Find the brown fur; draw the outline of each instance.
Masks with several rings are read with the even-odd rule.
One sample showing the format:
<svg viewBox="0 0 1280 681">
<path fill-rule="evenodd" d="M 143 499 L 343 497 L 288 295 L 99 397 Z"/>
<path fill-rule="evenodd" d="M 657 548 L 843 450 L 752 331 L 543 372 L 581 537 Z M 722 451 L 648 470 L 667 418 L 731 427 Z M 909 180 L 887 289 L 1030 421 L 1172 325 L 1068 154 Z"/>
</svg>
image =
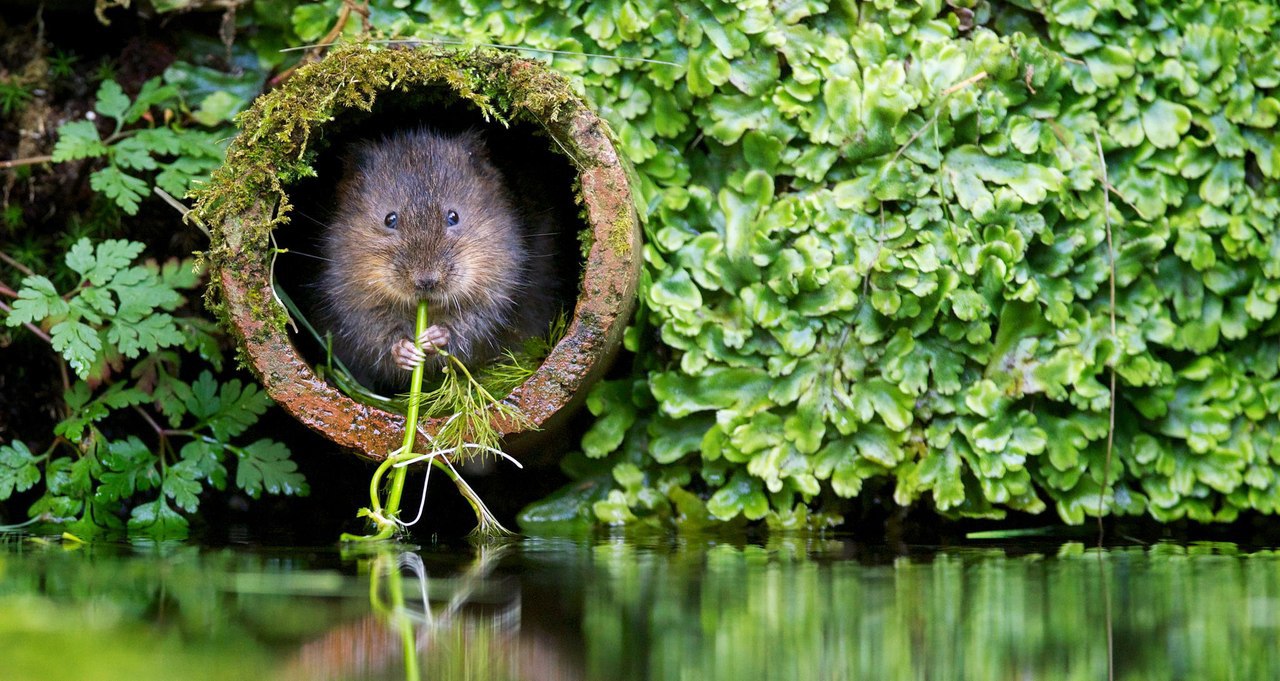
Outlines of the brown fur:
<svg viewBox="0 0 1280 681">
<path fill-rule="evenodd" d="M 360 142 L 349 148 L 334 217 L 324 236 L 326 267 L 322 282 L 326 323 L 334 338 L 334 350 L 362 383 L 377 389 L 405 389 L 410 373 L 396 365 L 391 350 L 398 340 L 412 338 L 417 303 L 420 297 L 429 301 L 430 324 L 445 326 L 451 334 L 448 350 L 469 366 L 494 358 L 500 351 L 536 334 L 546 333 L 555 307 L 555 280 L 550 259 L 554 252 L 550 212 L 539 207 L 542 196 L 513 196 L 477 132 L 448 135 L 421 128 L 397 132 L 380 140 Z M 447 227 L 446 216 L 451 209 L 460 216 L 457 226 Z M 391 211 L 399 216 L 395 230 L 383 222 Z M 439 366 L 439 357 L 428 356 L 428 368 Z M 432 278 L 438 282 L 433 288 L 424 283 Z"/>
</svg>

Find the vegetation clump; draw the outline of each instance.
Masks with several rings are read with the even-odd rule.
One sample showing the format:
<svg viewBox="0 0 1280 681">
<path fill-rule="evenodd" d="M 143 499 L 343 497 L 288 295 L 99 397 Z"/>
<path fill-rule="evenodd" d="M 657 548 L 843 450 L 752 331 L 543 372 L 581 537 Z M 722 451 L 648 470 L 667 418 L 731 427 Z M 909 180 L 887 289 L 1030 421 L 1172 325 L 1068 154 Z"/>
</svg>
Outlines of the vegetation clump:
<svg viewBox="0 0 1280 681">
<path fill-rule="evenodd" d="M 372 34 L 415 43 L 415 50 L 349 45 L 291 74 L 290 87 L 269 93 L 241 118 L 243 134 L 210 184 L 198 190 L 196 213 L 210 227 L 243 223 L 218 236 L 206 262 L 223 267 L 233 249 L 268 254 L 270 228 L 290 218 L 286 184 L 309 174 L 326 125 L 370 108 L 379 93 L 407 91 L 435 78 L 497 121 L 522 116 L 554 124 L 558 102 L 533 71 L 509 68 L 517 54 L 545 59 L 611 124 L 620 152 L 636 167 L 635 188 L 647 222 L 641 311 L 626 340 L 635 357 L 631 375 L 596 387 L 587 402 L 596 419 L 564 467 L 575 483 L 525 514 L 524 519 L 695 526 L 762 521 L 780 528 L 830 525 L 866 496 L 968 518 L 1053 511 L 1068 524 L 1114 514 L 1226 522 L 1244 511 L 1277 512 L 1280 468 L 1280 181 L 1280 11 L 1271 3 L 1080 1 L 771 3 L 758 0 L 513 2 L 497 12 L 478 0 L 417 3 L 370 0 L 364 22 L 332 23 L 339 4 L 262 0 L 252 10 L 264 18 L 260 44 Z M 120 168 L 128 150 L 99 156 Z M 9 93 L 4 107 L 22 106 L 23 95 Z"/>
<path fill-rule="evenodd" d="M 524 519 L 685 525 L 762 520 L 775 527 L 826 525 L 853 507 L 846 500 L 872 494 L 905 506 L 923 503 L 948 516 L 990 517 L 1052 509 L 1068 524 L 1099 514 L 1149 515 L 1159 520 L 1229 521 L 1242 511 L 1276 512 L 1280 394 L 1277 137 L 1280 12 L 1268 2 L 822 3 L 709 2 L 674 9 L 655 2 L 574 3 L 557 9 L 536 5 L 480 23 L 474 1 L 435 3 L 411 30 L 574 53 L 549 56 L 554 68 L 574 74 L 635 165 L 648 214 L 644 306 L 630 345 L 638 352 L 633 377 L 598 387 L 587 404 L 598 418 L 565 468 L 577 481 Z"/>
<path fill-rule="evenodd" d="M 61 420 L 54 426 L 52 444 L 34 453 L 22 439 L 0 445 L 0 503 L 43 484 L 43 490 L 28 510 L 32 524 L 61 525 L 78 537 L 116 530 L 153 538 L 186 537 L 189 515 L 196 512 L 205 489 L 226 490 L 229 482 L 255 499 L 264 493 L 305 496 L 309 489 L 285 445 L 265 437 L 247 444 L 239 440 L 272 403 L 257 386 L 234 379 L 221 383 L 206 369 L 194 381 L 182 378 L 180 350 L 200 354 L 215 370 L 221 367 L 222 355 L 208 320 L 171 314 L 185 300 L 181 292 L 196 288 L 200 282 L 190 260 L 136 263 L 144 244 L 111 239 L 95 245 L 82 238 L 67 252 L 65 264 L 79 279 L 73 289 L 61 294 L 47 276 L 31 273 L 23 279 L 11 305 L 0 303 L 7 327 L 25 326 L 49 343 L 74 372 L 75 382 L 67 381 Z M 150 427 L 152 442 L 122 433 L 117 423 L 134 414 Z M 235 478 L 229 477 L 229 463 L 235 462 Z M 120 517 L 127 509 L 127 525 Z"/>
</svg>

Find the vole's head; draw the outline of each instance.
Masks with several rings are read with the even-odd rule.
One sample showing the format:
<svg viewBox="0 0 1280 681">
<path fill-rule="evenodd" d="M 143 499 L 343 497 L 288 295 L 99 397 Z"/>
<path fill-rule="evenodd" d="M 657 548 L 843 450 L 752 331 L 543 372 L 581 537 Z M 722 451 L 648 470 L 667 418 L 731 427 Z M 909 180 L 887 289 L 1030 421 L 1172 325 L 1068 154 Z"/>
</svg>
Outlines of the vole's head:
<svg viewBox="0 0 1280 681">
<path fill-rule="evenodd" d="M 349 149 L 343 179 L 339 186 L 339 207 L 328 238 L 330 251 L 359 271 L 349 273 L 351 284 L 366 289 L 371 299 L 391 301 L 410 307 L 425 298 L 433 308 L 458 310 L 511 297 L 513 283 L 518 280 L 523 249 L 518 214 L 499 171 L 491 162 L 479 133 L 443 134 L 421 128 L 399 132 L 380 140 L 357 143 Z"/>
</svg>

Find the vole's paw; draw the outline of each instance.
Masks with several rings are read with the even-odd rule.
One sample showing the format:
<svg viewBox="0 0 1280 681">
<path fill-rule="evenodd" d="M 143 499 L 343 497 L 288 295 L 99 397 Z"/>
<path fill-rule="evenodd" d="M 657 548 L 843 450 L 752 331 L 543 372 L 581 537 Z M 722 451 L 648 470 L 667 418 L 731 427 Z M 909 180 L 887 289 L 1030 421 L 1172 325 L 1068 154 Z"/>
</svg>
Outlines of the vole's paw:
<svg viewBox="0 0 1280 681">
<path fill-rule="evenodd" d="M 431 325 L 422 334 L 419 338 L 419 341 L 423 347 L 423 351 L 428 354 L 434 354 L 440 349 L 446 348 L 451 339 L 451 335 L 449 331 L 446 327 L 438 325 Z"/>
<path fill-rule="evenodd" d="M 391 352 L 395 363 L 401 368 L 405 370 L 412 370 L 423 363 L 426 358 L 426 354 L 417 348 L 412 341 L 406 338 L 400 340 L 393 344 Z"/>
</svg>

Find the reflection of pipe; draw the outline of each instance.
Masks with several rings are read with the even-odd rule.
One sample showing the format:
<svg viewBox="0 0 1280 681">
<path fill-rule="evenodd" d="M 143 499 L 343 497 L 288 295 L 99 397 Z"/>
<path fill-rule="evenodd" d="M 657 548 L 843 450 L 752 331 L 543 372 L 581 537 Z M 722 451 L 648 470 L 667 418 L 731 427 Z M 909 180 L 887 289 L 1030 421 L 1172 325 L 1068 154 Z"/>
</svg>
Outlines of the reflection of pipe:
<svg viewBox="0 0 1280 681">
<path fill-rule="evenodd" d="M 587 388 L 602 375 L 618 349 L 634 303 L 639 273 L 639 225 L 625 162 L 618 156 L 605 123 L 576 96 L 566 81 L 541 63 L 494 51 L 468 52 L 430 48 L 371 51 L 366 45 L 334 49 L 323 61 L 303 67 L 281 87 L 260 97 L 242 119 L 244 129 L 231 143 L 224 163 L 200 191 L 193 217 L 210 226 L 214 235 L 207 257 L 221 313 L 232 328 L 246 359 L 272 399 L 301 421 L 342 446 L 379 461 L 397 446 L 405 417 L 356 402 L 320 379 L 292 346 L 285 327 L 287 314 L 272 289 L 270 233 L 276 219 L 287 219 L 289 206 L 280 175 L 298 172 L 298 165 L 328 122 L 371 107 L 385 93 L 441 89 L 499 119 L 536 123 L 563 149 L 577 172 L 579 195 L 589 225 L 581 241 L 589 245 L 575 308 L 566 333 L 531 377 L 509 398 L 538 427 L 564 419 L 568 409 L 582 402 Z M 507 436 L 520 432 L 513 423 L 494 423 Z M 421 426 L 428 435 L 438 430 L 440 420 L 429 420 Z M 345 93 L 352 101 L 342 101 L 335 93 Z M 298 114 L 298 102 L 308 103 Z"/>
<path fill-rule="evenodd" d="M 490 575 L 508 547 L 481 546 L 474 562 L 451 582 L 447 600 L 437 607 L 431 607 L 431 584 L 420 554 L 383 552 L 374 556 L 369 564 L 370 604 L 375 614 L 334 629 L 320 639 L 304 645 L 278 678 L 289 680 L 321 681 L 386 675 L 400 659 L 406 666 L 406 679 L 418 678 L 416 666 L 423 668 L 422 678 L 439 677 L 431 671 L 441 667 L 486 665 L 512 678 L 582 679 L 581 669 L 569 668 L 554 640 L 521 632 L 522 605 L 519 591 L 502 599 L 496 612 L 469 614 L 466 606 L 480 605 L 477 594 L 490 586 Z M 403 582 L 405 570 L 416 577 L 416 589 Z M 434 584 L 439 587 L 444 580 L 437 579 Z M 413 634 L 406 642 L 404 632 Z"/>
<path fill-rule="evenodd" d="M 320 639 L 304 645 L 286 668 L 278 677 L 287 681 L 323 681 L 368 676 L 385 670 L 399 654 L 400 644 L 398 637 L 385 624 L 380 617 L 370 616 L 359 621 L 333 629 Z"/>
</svg>

